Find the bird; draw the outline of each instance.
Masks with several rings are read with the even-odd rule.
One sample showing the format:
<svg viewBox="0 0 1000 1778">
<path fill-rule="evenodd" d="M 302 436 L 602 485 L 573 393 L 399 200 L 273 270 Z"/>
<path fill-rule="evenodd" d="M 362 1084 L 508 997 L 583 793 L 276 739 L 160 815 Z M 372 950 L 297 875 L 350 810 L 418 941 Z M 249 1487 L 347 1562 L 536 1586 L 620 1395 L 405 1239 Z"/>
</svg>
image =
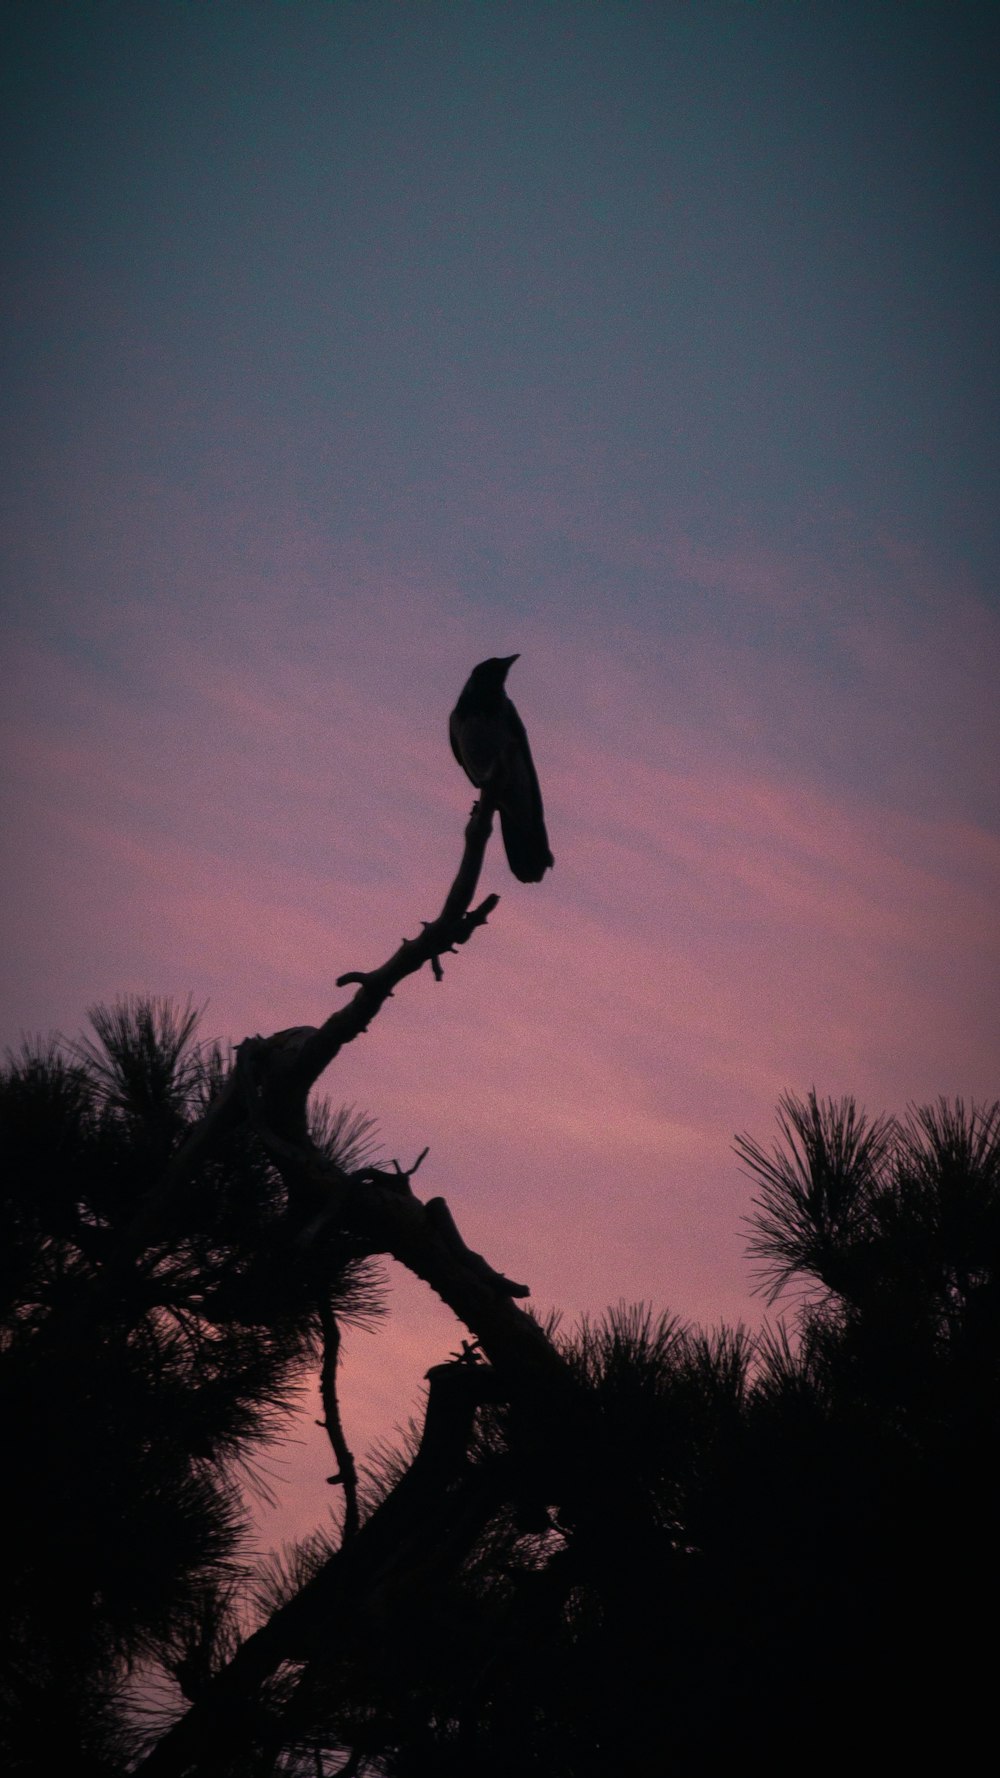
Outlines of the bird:
<svg viewBox="0 0 1000 1778">
<path fill-rule="evenodd" d="M 449 738 L 454 755 L 475 787 L 487 790 L 499 811 L 503 841 L 511 871 L 522 883 L 540 882 L 546 870 L 554 864 L 545 825 L 541 793 L 524 725 L 505 689 L 506 674 L 520 655 L 485 659 L 473 669 L 449 718 Z"/>
</svg>

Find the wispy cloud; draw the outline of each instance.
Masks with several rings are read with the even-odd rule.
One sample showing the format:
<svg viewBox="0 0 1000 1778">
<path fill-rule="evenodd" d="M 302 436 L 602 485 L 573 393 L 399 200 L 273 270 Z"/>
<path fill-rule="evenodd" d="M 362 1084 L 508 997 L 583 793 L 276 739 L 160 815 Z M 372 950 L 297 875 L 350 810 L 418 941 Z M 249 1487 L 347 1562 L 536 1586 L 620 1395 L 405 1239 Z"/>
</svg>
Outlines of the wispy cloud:
<svg viewBox="0 0 1000 1778">
<path fill-rule="evenodd" d="M 261 623 L 234 579 L 210 610 L 137 601 L 81 615 L 75 640 L 22 640 L 7 724 L 9 874 L 16 941 L 8 961 L 7 1038 L 39 1025 L 74 1030 L 91 1001 L 145 988 L 207 999 L 206 1033 L 227 1037 L 321 1018 L 344 996 L 332 984 L 343 970 L 375 963 L 438 908 L 456 863 L 472 792 L 446 747 L 446 713 L 472 662 L 499 647 L 523 650 L 511 686 L 528 724 L 545 792 L 557 868 L 537 891 L 514 884 L 494 847 L 483 880 L 503 897 L 496 914 L 435 985 L 426 973 L 401 989 L 366 1038 L 340 1057 L 322 1089 L 379 1115 L 389 1151 L 407 1161 L 428 1141 L 427 1189 L 448 1196 L 471 1243 L 570 1314 L 625 1295 L 650 1297 L 694 1316 L 748 1312 L 739 1223 L 749 1194 L 728 1147 L 737 1128 L 765 1133 L 782 1089 L 848 1091 L 889 1108 L 942 1091 L 990 1094 L 999 1075 L 994 1010 L 1000 841 L 985 819 L 987 774 L 979 756 L 992 621 L 976 608 L 959 638 L 943 605 L 900 623 L 891 604 L 843 623 L 855 666 L 832 682 L 821 649 L 688 634 L 672 644 L 635 620 L 556 622 L 541 603 L 498 632 L 491 608 L 391 575 L 366 582 L 356 562 L 321 608 L 310 598 L 292 625 L 263 599 Z M 410 1331 L 381 1332 L 347 1391 L 363 1439 L 373 1435 L 390 1399 L 402 1416 L 415 1379 L 455 1336 L 417 1292 Z M 735 556 L 701 557 L 698 572 L 734 597 L 788 600 L 789 564 L 751 565 L 743 592 Z M 304 1523 L 317 1508 L 311 1481 L 301 1504 Z"/>
</svg>

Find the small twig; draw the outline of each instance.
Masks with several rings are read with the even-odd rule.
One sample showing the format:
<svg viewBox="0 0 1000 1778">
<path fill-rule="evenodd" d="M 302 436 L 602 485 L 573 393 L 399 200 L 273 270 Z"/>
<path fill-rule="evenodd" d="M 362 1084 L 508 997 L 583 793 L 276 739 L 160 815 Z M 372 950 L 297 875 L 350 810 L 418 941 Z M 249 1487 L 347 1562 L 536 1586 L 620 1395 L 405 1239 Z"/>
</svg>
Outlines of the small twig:
<svg viewBox="0 0 1000 1778">
<path fill-rule="evenodd" d="M 344 1433 L 336 1386 L 336 1375 L 339 1358 L 341 1339 L 339 1324 L 327 1297 L 320 1301 L 320 1320 L 323 1336 L 323 1354 L 320 1376 L 320 1389 L 324 1415 L 323 1421 L 338 1468 L 337 1474 L 327 1478 L 329 1483 L 342 1485 L 344 1491 L 344 1513 L 341 1544 L 345 1545 L 356 1536 L 360 1523 L 356 1465 Z"/>
<path fill-rule="evenodd" d="M 485 1358 L 478 1340 L 467 1341 L 463 1338 L 460 1342 L 461 1351 L 451 1353 L 450 1357 L 457 1363 L 467 1365 L 478 1365 L 485 1362 Z"/>
</svg>

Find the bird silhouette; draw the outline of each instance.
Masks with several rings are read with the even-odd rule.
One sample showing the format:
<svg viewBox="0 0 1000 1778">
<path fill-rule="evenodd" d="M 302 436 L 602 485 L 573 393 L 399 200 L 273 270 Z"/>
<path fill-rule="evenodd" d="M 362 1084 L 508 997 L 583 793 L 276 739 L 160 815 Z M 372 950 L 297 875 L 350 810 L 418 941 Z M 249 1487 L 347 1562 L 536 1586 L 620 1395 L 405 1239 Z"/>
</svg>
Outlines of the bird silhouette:
<svg viewBox="0 0 1000 1778">
<path fill-rule="evenodd" d="M 508 672 L 518 655 L 493 657 L 478 664 L 473 670 L 450 717 L 449 732 L 453 754 L 477 789 L 486 789 L 499 811 L 504 848 L 512 873 L 522 882 L 538 882 L 553 862 L 545 826 L 541 794 L 525 728 L 504 687 Z"/>
</svg>

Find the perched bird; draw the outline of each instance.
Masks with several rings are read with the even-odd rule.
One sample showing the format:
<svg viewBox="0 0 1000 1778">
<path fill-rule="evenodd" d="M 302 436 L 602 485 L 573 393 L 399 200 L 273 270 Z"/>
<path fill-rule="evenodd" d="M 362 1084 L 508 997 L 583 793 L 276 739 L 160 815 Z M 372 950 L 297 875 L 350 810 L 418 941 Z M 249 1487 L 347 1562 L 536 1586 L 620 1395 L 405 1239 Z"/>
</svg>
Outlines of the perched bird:
<svg viewBox="0 0 1000 1778">
<path fill-rule="evenodd" d="M 545 826 L 541 794 L 524 726 L 504 687 L 507 674 L 518 655 L 487 659 L 474 668 L 450 717 L 449 730 L 452 751 L 476 788 L 487 788 L 500 813 L 501 828 L 507 858 L 513 874 L 522 882 L 538 882 L 553 862 Z"/>
</svg>

